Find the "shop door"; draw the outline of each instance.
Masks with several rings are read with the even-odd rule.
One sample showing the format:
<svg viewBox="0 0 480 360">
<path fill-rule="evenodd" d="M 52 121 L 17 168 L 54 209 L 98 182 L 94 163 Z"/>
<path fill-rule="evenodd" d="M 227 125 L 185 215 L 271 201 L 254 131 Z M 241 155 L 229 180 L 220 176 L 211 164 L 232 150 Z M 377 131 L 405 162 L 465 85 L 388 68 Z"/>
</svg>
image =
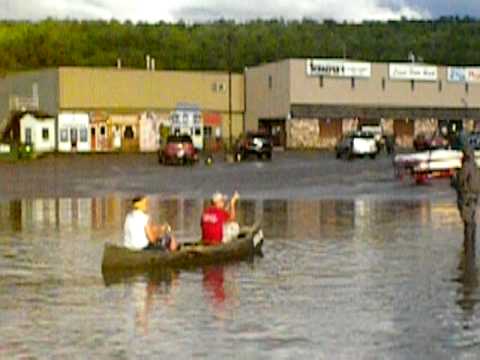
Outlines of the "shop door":
<svg viewBox="0 0 480 360">
<path fill-rule="evenodd" d="M 338 119 L 328 119 L 326 120 L 319 120 L 319 127 L 320 137 L 323 139 L 333 139 L 333 138 L 337 139 L 337 141 L 341 139 L 342 135 L 342 120 Z"/>
<path fill-rule="evenodd" d="M 413 147 L 414 129 L 414 120 L 394 120 L 394 135 L 396 140 L 396 144 L 402 147 Z"/>
<path fill-rule="evenodd" d="M 259 120 L 259 130 L 265 132 L 271 136 L 275 147 L 285 147 L 286 143 L 286 129 L 285 120 Z"/>
<path fill-rule="evenodd" d="M 71 128 L 70 131 L 71 146 L 72 150 L 76 150 L 78 145 L 78 129 L 76 128 Z"/>
<path fill-rule="evenodd" d="M 94 125 L 92 128 L 91 126 L 91 147 L 92 151 L 96 151 L 97 149 L 96 129 Z"/>
</svg>

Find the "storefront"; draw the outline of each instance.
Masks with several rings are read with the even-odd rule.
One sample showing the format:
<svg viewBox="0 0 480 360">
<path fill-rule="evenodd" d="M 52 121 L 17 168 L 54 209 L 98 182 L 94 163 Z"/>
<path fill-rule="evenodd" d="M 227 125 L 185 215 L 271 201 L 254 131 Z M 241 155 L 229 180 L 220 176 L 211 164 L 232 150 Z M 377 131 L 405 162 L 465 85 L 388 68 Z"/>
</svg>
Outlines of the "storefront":
<svg viewBox="0 0 480 360">
<path fill-rule="evenodd" d="M 90 124 L 89 115 L 86 113 L 65 113 L 67 112 L 59 114 L 58 119 L 58 151 L 63 152 L 87 152 L 91 151 L 90 132 L 89 134 Z"/>
<path fill-rule="evenodd" d="M 55 119 L 51 117 L 37 117 L 30 114 L 25 114 L 20 120 L 20 143 L 25 144 L 32 145 L 35 152 L 50 152 L 55 151 L 56 144 L 55 141 Z"/>
</svg>

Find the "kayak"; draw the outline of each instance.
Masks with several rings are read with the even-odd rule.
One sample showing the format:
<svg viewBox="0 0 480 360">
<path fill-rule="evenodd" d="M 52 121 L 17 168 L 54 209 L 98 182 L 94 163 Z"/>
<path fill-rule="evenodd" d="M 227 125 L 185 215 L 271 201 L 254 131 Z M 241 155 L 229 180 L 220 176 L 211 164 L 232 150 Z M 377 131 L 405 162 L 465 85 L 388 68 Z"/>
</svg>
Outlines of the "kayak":
<svg viewBox="0 0 480 360">
<path fill-rule="evenodd" d="M 261 253 L 263 242 L 263 233 L 259 226 L 242 228 L 238 237 L 233 241 L 215 246 L 205 246 L 200 243 L 182 244 L 179 250 L 172 252 L 153 249 L 145 250 L 132 250 L 120 245 L 109 243 L 105 243 L 102 265 L 102 274 L 107 277 L 113 274 L 121 272 L 130 273 L 136 273 L 148 271 L 160 271 L 166 269 L 174 269 L 189 268 L 213 264 L 224 263 L 229 261 L 242 260 Z"/>
</svg>

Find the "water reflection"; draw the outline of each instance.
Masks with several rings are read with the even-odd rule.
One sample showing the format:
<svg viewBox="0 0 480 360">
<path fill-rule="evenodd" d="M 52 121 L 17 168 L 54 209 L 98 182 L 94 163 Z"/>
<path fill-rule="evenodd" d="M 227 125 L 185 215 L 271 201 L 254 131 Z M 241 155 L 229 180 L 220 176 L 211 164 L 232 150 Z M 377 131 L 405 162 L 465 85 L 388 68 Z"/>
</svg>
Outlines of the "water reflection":
<svg viewBox="0 0 480 360">
<path fill-rule="evenodd" d="M 164 271 L 148 274 L 145 278 L 130 282 L 133 300 L 135 307 L 135 325 L 137 329 L 142 331 L 143 335 L 148 335 L 149 331 L 150 319 L 157 307 L 164 306 L 174 306 L 175 302 L 175 290 L 179 284 L 179 273 L 175 271 Z"/>
<path fill-rule="evenodd" d="M 462 309 L 464 313 L 464 328 L 467 329 L 470 327 L 470 323 L 473 318 L 475 307 L 479 300 L 477 292 L 479 284 L 478 277 L 478 270 L 476 264 L 476 260 L 475 247 L 470 246 L 467 239 L 464 239 L 464 248 L 460 256 L 459 266 L 458 267 L 460 275 L 458 280 L 460 285 L 457 303 Z"/>
<path fill-rule="evenodd" d="M 457 224 L 458 217 L 453 204 L 433 204 L 428 201 L 402 202 L 377 202 L 369 200 L 359 199 L 354 201 L 339 201 L 335 200 L 313 201 L 257 200 L 242 200 L 239 204 L 238 216 L 240 224 L 253 224 L 260 219 L 268 237 L 279 238 L 302 239 L 316 237 L 320 234 L 329 237 L 345 231 L 367 231 L 374 230 L 389 222 L 397 220 L 399 216 L 410 219 L 419 219 L 423 224 L 431 223 L 443 226 L 447 223 Z M 109 228 L 121 229 L 126 214 L 129 208 L 129 200 L 115 196 L 102 198 L 92 198 L 29 199 L 7 203 L 0 203 L 0 228 L 16 232 L 44 229 L 84 228 L 92 230 Z M 206 201 L 201 199 L 164 199 L 152 195 L 150 212 L 157 222 L 167 221 L 182 234 L 188 236 L 199 236 L 199 220 Z"/>
</svg>

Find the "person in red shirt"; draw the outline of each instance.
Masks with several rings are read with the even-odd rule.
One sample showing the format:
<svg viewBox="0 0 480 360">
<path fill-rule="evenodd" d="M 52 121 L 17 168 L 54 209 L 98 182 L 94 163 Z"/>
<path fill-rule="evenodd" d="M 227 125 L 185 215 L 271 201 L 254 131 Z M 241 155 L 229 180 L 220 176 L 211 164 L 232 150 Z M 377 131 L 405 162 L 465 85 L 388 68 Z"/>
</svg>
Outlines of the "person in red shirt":
<svg viewBox="0 0 480 360">
<path fill-rule="evenodd" d="M 212 197 L 211 206 L 204 210 L 201 218 L 202 240 L 205 245 L 218 245 L 232 240 L 232 238 L 238 235 L 239 227 L 236 222 L 236 205 L 239 198 L 239 195 L 236 191 L 230 202 L 228 210 L 226 207 L 226 196 L 218 192 L 216 192 Z"/>
</svg>

